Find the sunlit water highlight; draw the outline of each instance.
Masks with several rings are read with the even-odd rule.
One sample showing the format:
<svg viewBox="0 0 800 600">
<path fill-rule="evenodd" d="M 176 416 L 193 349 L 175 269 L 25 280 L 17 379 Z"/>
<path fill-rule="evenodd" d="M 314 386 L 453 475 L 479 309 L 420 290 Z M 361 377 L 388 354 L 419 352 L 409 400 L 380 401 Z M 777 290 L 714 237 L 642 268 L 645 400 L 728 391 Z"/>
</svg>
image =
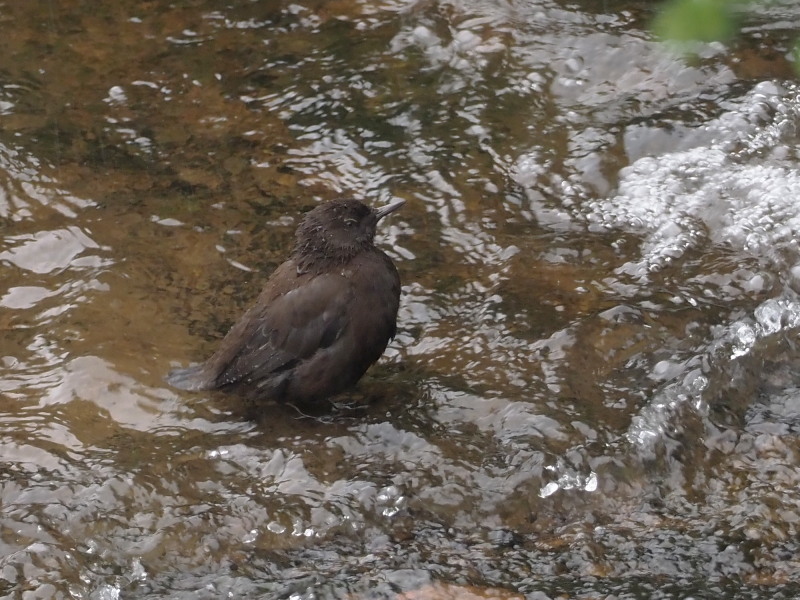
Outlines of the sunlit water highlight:
<svg viewBox="0 0 800 600">
<path fill-rule="evenodd" d="M 27 3 L 8 7 L 0 48 L 15 59 L 0 76 L 0 213 L 1 435 L 0 594 L 8 598 L 231 597 L 469 597 L 790 598 L 797 596 L 799 502 L 797 334 L 800 324 L 796 135 L 800 102 L 785 55 L 793 37 L 775 24 L 800 20 L 796 5 L 776 3 L 748 22 L 741 47 L 704 46 L 693 64 L 670 54 L 645 31 L 650 16 L 634 6 L 504 2 L 350 2 L 228 5 L 97 4 L 90 10 L 49 4 L 47 18 Z M 341 192 L 377 205 L 401 196 L 410 202 L 381 229 L 379 242 L 396 261 L 404 283 L 397 338 L 357 390 L 311 417 L 290 408 L 269 408 L 259 422 L 245 421 L 235 398 L 177 393 L 162 382 L 169 367 L 205 357 L 286 252 L 300 212 Z"/>
</svg>

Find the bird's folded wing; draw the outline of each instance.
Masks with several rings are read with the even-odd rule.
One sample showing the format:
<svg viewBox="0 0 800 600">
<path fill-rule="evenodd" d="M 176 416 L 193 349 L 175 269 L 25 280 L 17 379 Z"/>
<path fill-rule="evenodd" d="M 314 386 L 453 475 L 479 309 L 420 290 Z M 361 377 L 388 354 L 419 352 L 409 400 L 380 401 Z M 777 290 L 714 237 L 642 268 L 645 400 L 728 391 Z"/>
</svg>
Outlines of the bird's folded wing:
<svg viewBox="0 0 800 600">
<path fill-rule="evenodd" d="M 227 364 L 223 368 L 217 380 L 221 386 L 241 381 L 257 381 L 266 379 L 291 368 L 300 361 L 310 358 L 315 352 L 332 344 L 342 334 L 348 323 L 347 307 L 353 299 L 353 291 L 350 281 L 338 274 L 324 274 L 312 278 L 307 283 L 273 299 L 265 306 L 257 305 L 247 313 L 234 329 L 239 329 L 238 335 L 228 335 L 241 341 L 238 349 L 229 348 Z"/>
</svg>

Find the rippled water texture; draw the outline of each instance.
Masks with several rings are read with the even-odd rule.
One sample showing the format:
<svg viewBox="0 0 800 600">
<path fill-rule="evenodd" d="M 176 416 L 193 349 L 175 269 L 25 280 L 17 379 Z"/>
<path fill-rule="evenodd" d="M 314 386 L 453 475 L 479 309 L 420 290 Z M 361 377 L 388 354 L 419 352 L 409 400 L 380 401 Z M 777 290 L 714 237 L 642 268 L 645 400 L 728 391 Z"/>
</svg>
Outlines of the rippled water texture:
<svg viewBox="0 0 800 600">
<path fill-rule="evenodd" d="M 0 6 L 0 411 L 0 598 L 531 598 L 795 598 L 800 596 L 800 261 L 799 90 L 788 58 L 800 25 L 800 7 L 787 0 L 744 14 L 740 40 L 700 46 L 694 59 L 673 56 L 647 32 L 653 3 L 475 1 L 156 2 L 12 2 Z M 246 421 L 237 398 L 172 390 L 162 380 L 169 369 L 205 358 L 287 253 L 299 215 L 317 203 L 344 192 L 376 206 L 400 196 L 409 202 L 381 227 L 379 243 L 397 263 L 404 283 L 397 338 L 356 390 L 310 416 L 289 407 L 268 407 L 259 422 Z"/>
</svg>

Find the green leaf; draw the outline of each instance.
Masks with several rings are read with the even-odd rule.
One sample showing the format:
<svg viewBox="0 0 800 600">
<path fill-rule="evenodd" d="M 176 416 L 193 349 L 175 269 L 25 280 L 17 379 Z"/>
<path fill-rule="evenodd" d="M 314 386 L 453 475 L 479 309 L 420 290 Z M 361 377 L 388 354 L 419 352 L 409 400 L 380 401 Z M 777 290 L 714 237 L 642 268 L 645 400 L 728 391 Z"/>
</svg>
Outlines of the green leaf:
<svg viewBox="0 0 800 600">
<path fill-rule="evenodd" d="M 728 0 L 670 0 L 661 10 L 654 22 L 653 27 L 654 31 L 661 39 L 678 42 L 699 41 L 703 42 L 718 41 L 725 41 L 732 38 L 736 34 L 737 27 L 734 16 L 730 8 L 731 4 Z"/>
</svg>

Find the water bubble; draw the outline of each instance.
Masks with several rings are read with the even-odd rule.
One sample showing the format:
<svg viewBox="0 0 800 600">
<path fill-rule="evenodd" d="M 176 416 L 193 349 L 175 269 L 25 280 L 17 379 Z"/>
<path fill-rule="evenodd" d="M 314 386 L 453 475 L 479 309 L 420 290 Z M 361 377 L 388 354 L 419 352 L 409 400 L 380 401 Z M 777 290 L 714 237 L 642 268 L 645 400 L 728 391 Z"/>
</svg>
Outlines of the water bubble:
<svg viewBox="0 0 800 600">
<path fill-rule="evenodd" d="M 551 482 L 546 485 L 540 490 L 539 495 L 542 498 L 546 498 L 550 496 L 555 493 L 559 489 L 559 485 L 555 482 Z"/>
<path fill-rule="evenodd" d="M 737 358 L 743 356 L 751 350 L 757 339 L 756 331 L 751 325 L 744 323 L 737 323 L 732 328 L 731 335 L 732 339 L 731 358 Z"/>
<path fill-rule="evenodd" d="M 120 104 L 127 101 L 127 97 L 122 87 L 118 86 L 112 86 L 108 92 L 108 96 L 104 100 L 105 102 L 110 103 L 116 103 Z"/>
<path fill-rule="evenodd" d="M 800 264 L 795 264 L 790 270 L 791 276 L 798 282 L 800 282 Z"/>
<path fill-rule="evenodd" d="M 258 533 L 256 529 L 252 529 L 243 536 L 242 541 L 245 544 L 251 544 L 256 541 L 258 537 Z"/>
<path fill-rule="evenodd" d="M 413 40 L 418 44 L 425 46 L 430 46 L 439 42 L 438 36 L 431 30 L 424 26 L 420 25 L 413 30 L 412 35 Z"/>
<path fill-rule="evenodd" d="M 130 576 L 131 580 L 135 580 L 144 581 L 147 579 L 147 572 L 139 559 L 140 558 L 133 558 L 131 565 L 131 574 Z"/>
<path fill-rule="evenodd" d="M 92 555 L 96 554 L 98 551 L 98 545 L 96 541 L 91 539 L 86 542 L 86 547 L 84 551 L 85 554 Z"/>
<path fill-rule="evenodd" d="M 709 382 L 707 377 L 701 373 L 699 369 L 695 369 L 688 374 L 684 380 L 684 385 L 689 391 L 698 395 L 704 391 L 708 386 Z"/>
<path fill-rule="evenodd" d="M 760 274 L 755 275 L 747 281 L 742 283 L 745 290 L 753 292 L 759 292 L 766 288 L 766 282 L 764 276 Z"/>
<path fill-rule="evenodd" d="M 664 380 L 670 379 L 677 374 L 681 370 L 682 366 L 681 364 L 668 360 L 662 360 L 655 364 L 651 372 L 651 377 Z"/>
<path fill-rule="evenodd" d="M 775 298 L 765 302 L 760 306 L 755 309 L 754 316 L 761 327 L 764 334 L 768 335 L 776 333 L 781 330 L 782 317 L 785 311 L 779 302 Z"/>
<path fill-rule="evenodd" d="M 380 490 L 376 496 L 376 500 L 378 504 L 383 506 L 381 513 L 383 517 L 392 517 L 399 513 L 406 506 L 406 498 L 401 493 L 400 489 L 394 485 L 390 485 Z"/>
<path fill-rule="evenodd" d="M 271 532 L 277 534 L 283 534 L 287 528 L 283 525 L 274 521 L 272 521 L 267 525 L 267 529 Z"/>
<path fill-rule="evenodd" d="M 118 600 L 120 597 L 120 590 L 118 587 L 110 585 L 101 585 L 89 596 L 91 600 Z"/>
</svg>

